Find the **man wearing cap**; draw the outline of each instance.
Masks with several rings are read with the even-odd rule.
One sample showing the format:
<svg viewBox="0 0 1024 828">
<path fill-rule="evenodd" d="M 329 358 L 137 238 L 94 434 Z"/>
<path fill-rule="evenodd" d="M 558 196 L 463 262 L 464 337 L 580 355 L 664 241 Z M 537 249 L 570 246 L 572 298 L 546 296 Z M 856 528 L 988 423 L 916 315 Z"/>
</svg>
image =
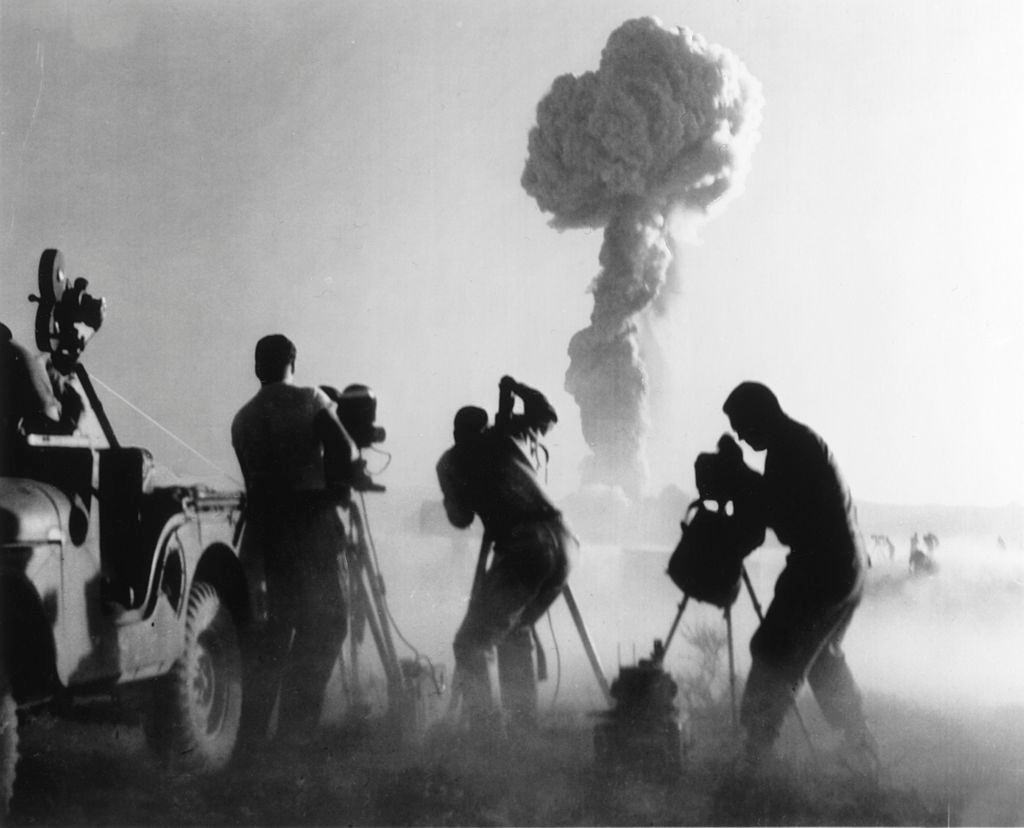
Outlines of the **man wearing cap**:
<svg viewBox="0 0 1024 828">
<path fill-rule="evenodd" d="M 74 432 L 83 408 L 81 399 L 65 378 L 61 378 L 60 397 L 54 392 L 57 387 L 57 375 L 48 371 L 49 361 L 31 353 L 13 338 L 12 333 L 6 325 L 0 323 L 0 469 L 6 475 L 17 475 L 25 452 L 25 435 L 30 434 L 70 434 Z"/>
<path fill-rule="evenodd" d="M 4 474 L 17 475 L 17 459 L 20 455 L 25 431 L 38 430 L 31 427 L 45 420 L 55 424 L 59 417 L 59 410 L 45 373 L 31 354 L 13 338 L 10 329 L 0 323 L 0 469 Z"/>
<path fill-rule="evenodd" d="M 302 742 L 312 737 L 318 722 L 325 688 L 347 631 L 341 552 L 346 531 L 338 508 L 346 503 L 356 450 L 327 396 L 318 388 L 300 387 L 294 383 L 295 347 L 286 336 L 275 334 L 261 338 L 255 347 L 255 373 L 262 386 L 256 395 L 237 412 L 231 427 L 232 442 L 246 483 L 246 515 L 245 552 L 263 562 L 267 594 L 268 625 L 250 667 L 251 705 L 247 706 L 246 727 L 249 735 L 260 738 L 265 735 L 278 689 L 280 693 L 278 734 L 285 740 Z"/>
<path fill-rule="evenodd" d="M 773 391 L 758 382 L 743 382 L 729 394 L 723 409 L 738 437 L 757 451 L 766 450 L 762 488 L 767 525 L 790 550 L 784 569 L 776 583 L 773 600 L 751 642 L 752 664 L 742 702 L 741 719 L 746 732 L 745 763 L 748 770 L 755 770 L 771 752 L 783 720 L 803 679 L 807 679 L 828 724 L 844 733 L 848 754 L 877 773 L 877 752 L 865 718 L 861 696 L 841 649 L 842 640 L 862 596 L 867 560 L 851 496 L 827 444 L 808 427 L 790 418 L 782 409 Z"/>
<path fill-rule="evenodd" d="M 532 627 L 559 595 L 569 573 L 568 550 L 575 539 L 538 479 L 537 442 L 557 420 L 557 414 L 542 393 L 507 376 L 500 383 L 501 400 L 495 424 L 489 428 L 485 410 L 466 406 L 454 416 L 454 444 L 441 458 L 436 468 L 448 518 L 455 527 L 466 528 L 479 515 L 485 530 L 485 543 L 493 542 L 494 558 L 489 568 L 478 574 L 465 617 L 454 640 L 457 682 L 462 695 L 463 710 L 471 728 L 487 736 L 502 732 L 501 713 L 493 702 L 488 666 L 496 646 L 502 706 L 511 735 L 536 727 L 537 693 L 533 653 Z M 523 414 L 512 414 L 515 396 L 523 400 Z"/>
</svg>

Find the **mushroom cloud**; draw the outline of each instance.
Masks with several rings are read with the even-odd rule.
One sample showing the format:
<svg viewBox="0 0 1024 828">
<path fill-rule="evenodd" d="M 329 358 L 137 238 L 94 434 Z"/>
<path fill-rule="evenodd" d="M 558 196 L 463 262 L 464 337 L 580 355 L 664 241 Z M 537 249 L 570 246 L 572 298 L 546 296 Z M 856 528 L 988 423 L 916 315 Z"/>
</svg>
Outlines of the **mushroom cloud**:
<svg viewBox="0 0 1024 828">
<path fill-rule="evenodd" d="M 638 337 L 638 315 L 648 313 L 662 292 L 673 260 L 673 245 L 692 229 L 693 221 L 708 218 L 741 189 L 759 133 L 763 101 L 760 84 L 734 54 L 684 27 L 668 28 L 654 17 L 627 20 L 608 37 L 597 71 L 560 75 L 537 106 L 537 122 L 529 134 L 528 155 L 521 183 L 558 229 L 604 227 L 599 272 L 589 287 L 595 299 L 589 325 L 572 336 L 565 385 L 580 407 L 583 435 L 593 454 L 584 462 L 584 482 L 618 486 L 635 497 L 646 483 L 645 437 L 648 426 L 648 378 Z"/>
</svg>

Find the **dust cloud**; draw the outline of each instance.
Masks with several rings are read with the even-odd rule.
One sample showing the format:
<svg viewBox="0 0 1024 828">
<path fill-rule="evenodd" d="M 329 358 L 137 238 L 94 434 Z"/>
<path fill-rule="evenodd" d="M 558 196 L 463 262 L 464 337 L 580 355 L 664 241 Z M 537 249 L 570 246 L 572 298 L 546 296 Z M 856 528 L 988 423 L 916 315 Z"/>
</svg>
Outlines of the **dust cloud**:
<svg viewBox="0 0 1024 828">
<path fill-rule="evenodd" d="M 1024 546 L 999 544 L 995 535 L 946 536 L 932 554 L 936 565 L 932 574 L 913 574 L 908 567 L 908 543 L 898 545 L 892 557 L 876 555 L 868 572 L 865 596 L 844 642 L 848 660 L 862 691 L 880 747 L 886 790 L 911 811 L 891 810 L 882 821 L 930 824 L 933 819 L 968 824 L 1018 824 L 1024 813 L 1024 662 Z M 665 639 L 682 596 L 664 572 L 674 541 L 650 541 L 588 542 L 588 529 L 607 536 L 607 508 L 587 517 L 577 513 L 576 526 L 584 540 L 569 581 L 607 677 L 614 680 L 619 668 L 649 656 L 655 639 Z M 679 685 L 680 719 L 692 727 L 692 758 L 702 767 L 721 762 L 738 751 L 739 735 L 730 725 L 726 626 L 722 612 L 712 606 L 689 604 L 664 664 Z M 395 536 L 395 575 L 388 574 L 397 615 L 439 659 L 450 659 L 450 641 L 468 598 L 479 535 L 469 542 L 451 537 Z M 606 707 L 565 602 L 558 602 L 538 627 L 552 676 L 541 688 L 541 703 L 550 718 L 572 714 L 585 718 Z M 822 753 L 838 749 L 838 739 L 825 725 L 809 690 L 803 688 L 798 703 L 810 733 L 811 747 L 790 716 L 780 748 L 792 766 L 813 775 Z M 750 664 L 748 644 L 758 622 L 749 596 L 742 592 L 732 612 L 737 699 Z M 763 608 L 768 605 L 787 550 L 773 543 L 769 543 L 746 560 L 754 591 Z M 706 729 L 707 711 L 686 704 L 708 700 L 693 689 L 708 680 L 706 656 L 699 641 L 718 640 L 717 666 L 710 688 L 720 707 L 713 727 Z M 826 808 L 818 817 L 824 825 L 835 819 Z M 849 814 L 839 822 L 860 821 Z"/>
<path fill-rule="evenodd" d="M 964 703 L 993 706 L 1021 703 L 1024 694 L 1024 549 L 998 547 L 994 538 L 963 536 L 946 538 L 933 554 L 938 570 L 932 575 L 910 573 L 905 548 L 889 560 L 876 555 L 868 574 L 865 596 L 844 643 L 851 668 L 865 691 L 894 695 L 943 711 Z M 683 510 L 671 514 L 673 506 L 686 501 L 682 494 L 651 514 L 661 518 L 660 542 L 620 540 L 616 543 L 587 541 L 587 527 L 573 523 L 583 539 L 569 582 L 607 674 L 614 676 L 619 666 L 649 655 L 654 639 L 666 637 L 682 595 L 664 573 Z M 471 531 L 443 538 L 410 533 L 381 536 L 395 551 L 381 562 L 389 585 L 393 611 L 440 661 L 450 660 L 450 640 L 466 606 L 480 539 Z M 572 620 L 561 601 L 538 626 L 550 662 L 557 648 L 562 667 L 559 702 L 598 707 L 602 702 Z M 785 548 L 770 544 L 748 557 L 747 567 L 758 601 L 766 608 L 785 558 Z M 741 676 L 749 666 L 748 642 L 758 622 L 751 602 L 744 591 L 732 610 L 737 668 Z M 683 631 L 709 625 L 725 627 L 720 609 L 691 603 L 683 617 Z M 694 655 L 678 637 L 671 645 L 667 668 L 684 676 Z M 607 534 L 609 504 L 599 500 L 602 507 L 592 524 Z"/>
<path fill-rule="evenodd" d="M 682 775 L 650 777 L 628 768 L 612 772 L 595 764 L 592 741 L 596 713 L 607 708 L 565 604 L 559 600 L 538 627 L 551 675 L 540 687 L 544 730 L 535 737 L 497 750 L 469 742 L 443 716 L 448 695 L 437 696 L 434 723 L 418 741 L 397 744 L 376 719 L 346 723 L 340 680 L 329 689 L 321 737 L 312 744 L 254 751 L 214 779 L 188 778 L 167 771 L 146 749 L 142 728 L 129 720 L 90 717 L 85 711 L 59 720 L 41 711 L 26 726 L 11 824 L 675 825 L 795 824 L 992 825 L 1024 823 L 1024 723 L 1020 653 L 1024 651 L 1024 550 L 1016 539 L 1003 549 L 983 535 L 947 536 L 933 553 L 937 566 L 932 576 L 910 574 L 905 543 L 871 568 L 864 601 L 848 634 L 846 650 L 879 742 L 883 773 L 880 786 L 865 786 L 836 760 L 837 746 L 806 689 L 798 701 L 807 736 L 790 715 L 780 741 L 781 768 L 764 786 L 738 792 L 728 787 L 741 736 L 732 723 L 724 620 L 719 609 L 690 604 L 667 654 L 666 667 L 676 682 L 686 753 Z M 479 533 L 450 530 L 438 520 L 426 493 L 369 496 L 365 505 L 397 633 L 450 676 L 452 638 L 465 610 L 479 547 Z M 628 532 L 612 539 L 607 521 L 591 523 L 577 511 L 576 527 L 584 540 L 569 580 L 607 677 L 649 654 L 654 639 L 666 637 L 681 595 L 664 573 L 673 540 L 651 531 L 632 543 Z M 756 594 L 765 605 L 786 556 L 783 548 L 767 545 L 746 562 Z M 749 664 L 747 645 L 756 622 L 750 599 L 742 594 L 733 609 L 738 695 Z M 413 655 L 398 639 L 400 657 Z M 660 534 L 671 534 L 676 514 Z"/>
</svg>

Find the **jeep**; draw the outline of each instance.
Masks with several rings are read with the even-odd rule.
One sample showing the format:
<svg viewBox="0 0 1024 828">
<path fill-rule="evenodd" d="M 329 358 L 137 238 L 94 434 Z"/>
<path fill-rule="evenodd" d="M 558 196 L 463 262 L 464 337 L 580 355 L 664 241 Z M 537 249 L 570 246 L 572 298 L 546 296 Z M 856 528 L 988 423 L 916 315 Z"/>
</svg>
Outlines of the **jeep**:
<svg viewBox="0 0 1024 828">
<path fill-rule="evenodd" d="M 153 459 L 146 449 L 120 446 L 84 366 L 77 360 L 85 341 L 83 329 L 98 328 L 96 301 L 86 293 L 86 281 L 67 282 L 60 251 L 46 250 L 40 261 L 36 343 L 40 350 L 74 365 L 66 378 L 82 400 L 82 410 L 72 434 L 20 433 L 16 457 L 6 458 L 0 482 L 0 816 L 9 810 L 17 765 L 19 711 L 49 703 L 58 712 L 79 697 L 119 697 L 129 686 L 144 703 L 144 730 L 148 741 L 169 763 L 184 770 L 206 772 L 224 767 L 231 757 L 239 732 L 243 690 L 241 636 L 251 615 L 250 592 L 237 552 L 241 532 L 242 494 L 216 491 L 200 485 L 161 485 L 155 480 Z M 91 313 L 85 324 L 80 308 Z"/>
</svg>

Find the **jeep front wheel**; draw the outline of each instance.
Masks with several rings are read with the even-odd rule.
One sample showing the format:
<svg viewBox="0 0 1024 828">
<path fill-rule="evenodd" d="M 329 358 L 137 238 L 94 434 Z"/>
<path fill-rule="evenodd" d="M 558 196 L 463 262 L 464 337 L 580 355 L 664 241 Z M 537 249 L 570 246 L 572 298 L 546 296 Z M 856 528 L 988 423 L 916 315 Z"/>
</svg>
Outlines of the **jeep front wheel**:
<svg viewBox="0 0 1024 828">
<path fill-rule="evenodd" d="M 0 818 L 7 815 L 12 796 L 18 758 L 18 721 L 17 710 L 12 691 L 4 673 L 0 671 Z"/>
<path fill-rule="evenodd" d="M 187 771 L 208 772 L 222 769 L 230 759 L 238 737 L 242 699 L 242 664 L 237 632 L 231 613 L 212 584 L 200 581 L 192 586 L 188 603 L 184 647 L 170 674 L 158 683 L 156 697 L 147 731 L 150 741 L 163 758 Z"/>
</svg>

